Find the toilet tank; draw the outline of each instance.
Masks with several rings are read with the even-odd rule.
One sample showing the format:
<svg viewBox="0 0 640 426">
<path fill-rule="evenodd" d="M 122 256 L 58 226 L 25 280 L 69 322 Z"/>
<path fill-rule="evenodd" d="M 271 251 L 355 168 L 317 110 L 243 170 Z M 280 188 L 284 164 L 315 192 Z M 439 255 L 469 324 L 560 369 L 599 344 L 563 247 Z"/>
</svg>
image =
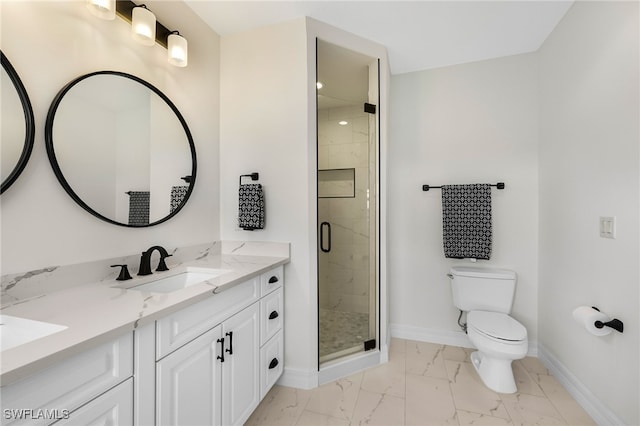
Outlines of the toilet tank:
<svg viewBox="0 0 640 426">
<path fill-rule="evenodd" d="M 516 273 L 509 270 L 459 266 L 455 266 L 450 269 L 450 275 L 454 306 L 463 311 L 482 310 L 510 314 L 515 293 Z"/>
</svg>

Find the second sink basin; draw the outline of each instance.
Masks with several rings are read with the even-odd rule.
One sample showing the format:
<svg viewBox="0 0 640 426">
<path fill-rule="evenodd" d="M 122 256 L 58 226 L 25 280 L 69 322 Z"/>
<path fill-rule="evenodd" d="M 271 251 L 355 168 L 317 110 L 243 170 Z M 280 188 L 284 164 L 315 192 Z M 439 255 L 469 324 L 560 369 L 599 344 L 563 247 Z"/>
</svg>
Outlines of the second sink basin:
<svg viewBox="0 0 640 426">
<path fill-rule="evenodd" d="M 66 326 L 49 323 L 5 315 L 0 315 L 0 351 L 24 344 L 63 330 L 67 328 Z"/>
<path fill-rule="evenodd" d="M 186 288 L 220 276 L 231 271 L 222 269 L 198 268 L 188 268 L 185 270 L 177 271 L 172 274 L 170 270 L 166 276 L 141 284 L 128 287 L 124 285 L 118 287 L 125 288 L 129 290 L 168 293 Z"/>
</svg>

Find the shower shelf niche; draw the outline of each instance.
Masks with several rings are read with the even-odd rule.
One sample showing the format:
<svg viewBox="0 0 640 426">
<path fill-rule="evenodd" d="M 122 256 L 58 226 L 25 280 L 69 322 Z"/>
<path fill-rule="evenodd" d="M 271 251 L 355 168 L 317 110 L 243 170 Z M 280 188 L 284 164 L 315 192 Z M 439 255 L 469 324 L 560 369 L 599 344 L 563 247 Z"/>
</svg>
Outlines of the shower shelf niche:
<svg viewBox="0 0 640 426">
<path fill-rule="evenodd" d="M 318 170 L 318 198 L 355 198 L 355 168 L 346 168 L 344 169 L 324 169 Z"/>
</svg>

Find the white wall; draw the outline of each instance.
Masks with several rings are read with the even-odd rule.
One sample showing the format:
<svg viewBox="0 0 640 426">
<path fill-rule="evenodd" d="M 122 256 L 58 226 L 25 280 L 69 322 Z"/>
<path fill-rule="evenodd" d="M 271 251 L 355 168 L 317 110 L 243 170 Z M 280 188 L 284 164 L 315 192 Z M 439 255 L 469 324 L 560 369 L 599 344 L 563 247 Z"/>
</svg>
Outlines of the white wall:
<svg viewBox="0 0 640 426">
<path fill-rule="evenodd" d="M 285 268 L 287 287 L 285 299 L 285 351 L 287 383 L 302 387 L 311 387 L 317 385 L 317 314 L 316 205 L 315 38 L 324 35 L 323 39 L 375 57 L 383 57 L 383 74 L 388 70 L 384 48 L 310 19 L 301 19 L 221 38 L 221 126 L 220 130 L 221 174 L 221 235 L 224 240 L 286 241 L 291 243 L 291 261 Z M 245 231 L 238 229 L 238 177 L 253 172 L 258 172 L 265 192 L 266 212 L 265 230 Z M 386 79 L 381 86 L 386 91 Z"/>
<path fill-rule="evenodd" d="M 185 68 L 172 67 L 166 60 L 166 50 L 158 45 L 147 47 L 135 43 L 130 36 L 130 25 L 118 17 L 113 21 L 104 21 L 90 15 L 83 2 L 50 1 L 46 2 L 21 1 L 17 2 L 2 2 L 1 29 L 2 49 L 18 72 L 33 103 L 36 126 L 35 145 L 32 156 L 23 174 L 2 196 L 2 274 L 20 272 L 49 266 L 75 263 L 136 253 L 157 243 L 170 247 L 190 245 L 219 239 L 219 134 L 219 37 L 181 1 L 152 1 L 146 3 L 164 25 L 178 29 L 189 40 L 189 66 Z M 69 81 L 83 74 L 99 70 L 118 70 L 136 75 L 155 85 L 173 101 L 186 119 L 195 140 L 198 157 L 198 177 L 192 197 L 178 216 L 158 226 L 144 229 L 131 229 L 112 225 L 95 218 L 76 205 L 59 184 L 52 171 L 44 148 L 44 126 L 48 108 L 56 93 Z"/>
<path fill-rule="evenodd" d="M 310 230 L 315 229 L 309 191 L 311 174 L 308 166 L 311 149 L 315 149 L 308 139 L 307 54 L 305 20 L 301 18 L 287 23 L 262 28 L 221 39 L 221 123 L 220 134 L 221 172 L 221 237 L 225 240 L 283 241 L 291 243 L 291 262 L 285 266 L 286 291 L 285 304 L 285 350 L 286 368 L 292 370 L 313 371 L 317 352 L 316 307 L 313 302 L 316 291 L 314 278 L 310 270 L 311 252 Z M 240 175 L 259 171 L 265 195 L 266 211 L 265 230 L 245 231 L 238 228 L 238 180 Z"/>
<path fill-rule="evenodd" d="M 521 55 L 393 76 L 391 80 L 391 118 L 392 122 L 389 155 L 389 278 L 392 328 L 394 335 L 442 342 L 461 343 L 465 338 L 457 324 L 458 311 L 453 305 L 450 286 L 446 274 L 452 265 L 471 262 L 445 258 L 443 253 L 441 192 L 438 188 L 423 193 L 422 185 L 506 182 L 505 190 L 492 189 L 493 249 L 491 260 L 476 262 L 477 266 L 508 268 L 517 272 L 518 279 L 512 315 L 524 324 L 528 331 L 531 349 L 535 352 L 537 333 L 537 216 L 538 194 L 537 128 L 538 122 L 537 99 L 537 62 L 534 54 Z"/>
<path fill-rule="evenodd" d="M 541 346 L 548 357 L 563 366 L 618 418 L 600 419 L 604 423 L 639 424 L 640 379 L 639 302 L 639 191 L 639 116 L 639 2 L 576 2 L 540 49 L 540 243 L 539 325 Z M 572 320 L 571 311 L 579 305 L 595 306 L 625 322 L 625 332 L 598 338 L 588 334 Z M 615 216 L 617 221 L 617 239 L 599 238 L 599 216 Z"/>
</svg>

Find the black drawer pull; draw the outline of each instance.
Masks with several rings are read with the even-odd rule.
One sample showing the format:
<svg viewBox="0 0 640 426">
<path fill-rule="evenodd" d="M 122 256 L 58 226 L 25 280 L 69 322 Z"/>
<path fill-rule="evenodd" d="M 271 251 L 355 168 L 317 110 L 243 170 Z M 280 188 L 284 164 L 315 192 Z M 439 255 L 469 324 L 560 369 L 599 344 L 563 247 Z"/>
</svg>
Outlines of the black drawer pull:
<svg viewBox="0 0 640 426">
<path fill-rule="evenodd" d="M 278 282 L 279 280 L 277 276 L 272 276 L 268 281 L 269 284 L 272 284 Z"/>
<path fill-rule="evenodd" d="M 229 348 L 225 350 L 230 354 L 228 355 L 233 355 L 233 332 L 228 332 L 224 334 L 226 335 L 224 336 L 229 336 Z"/>
<path fill-rule="evenodd" d="M 269 320 L 272 320 L 278 318 L 279 315 L 277 311 L 272 311 L 269 316 Z"/>
<path fill-rule="evenodd" d="M 224 354 L 224 338 L 219 338 L 218 340 L 217 338 L 217 343 L 221 343 L 220 355 L 217 356 L 217 359 L 221 360 L 221 362 L 223 362 L 225 361 Z"/>
<path fill-rule="evenodd" d="M 279 363 L 278 359 L 277 358 L 273 358 L 270 363 L 268 368 L 270 369 L 274 369 Z"/>
</svg>

